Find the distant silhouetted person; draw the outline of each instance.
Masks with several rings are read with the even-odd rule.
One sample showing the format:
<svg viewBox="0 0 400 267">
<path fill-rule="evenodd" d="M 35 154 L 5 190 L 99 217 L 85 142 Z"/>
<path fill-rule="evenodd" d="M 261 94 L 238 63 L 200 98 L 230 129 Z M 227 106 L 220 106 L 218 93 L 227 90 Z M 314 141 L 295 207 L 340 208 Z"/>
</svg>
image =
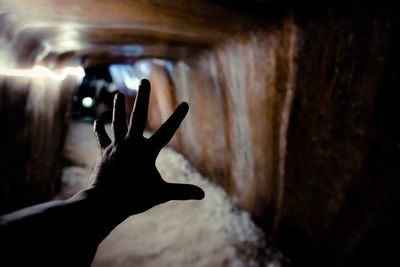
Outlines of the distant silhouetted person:
<svg viewBox="0 0 400 267">
<path fill-rule="evenodd" d="M 181 103 L 167 121 L 148 139 L 142 136 L 147 119 L 150 90 L 150 84 L 148 80 L 142 80 L 133 111 L 131 115 L 129 130 L 126 122 L 124 94 L 116 94 L 114 105 L 112 127 L 114 135 L 114 142 L 109 138 L 101 121 L 95 121 L 94 128 L 101 154 L 93 171 L 91 185 L 86 189 L 75 194 L 72 198 L 62 201 L 54 201 L 26 208 L 0 217 L 0 266 L 89 266 L 94 258 L 98 244 L 119 224 L 132 215 L 143 212 L 159 204 L 172 200 L 203 199 L 204 191 L 197 186 L 185 184 L 172 184 L 164 181 L 155 166 L 155 161 L 160 151 L 172 138 L 188 111 L 188 103 Z"/>
</svg>

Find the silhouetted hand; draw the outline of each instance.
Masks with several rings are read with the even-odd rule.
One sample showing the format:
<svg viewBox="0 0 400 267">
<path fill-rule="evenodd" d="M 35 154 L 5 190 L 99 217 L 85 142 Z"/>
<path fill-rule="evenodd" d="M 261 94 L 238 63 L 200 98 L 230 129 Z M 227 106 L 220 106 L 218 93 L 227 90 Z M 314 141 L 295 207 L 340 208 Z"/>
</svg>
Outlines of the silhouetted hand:
<svg viewBox="0 0 400 267">
<path fill-rule="evenodd" d="M 79 192 L 69 199 L 42 203 L 0 216 L 0 249 L 2 253 L 2 263 L 12 262 L 11 266 L 89 266 L 94 257 L 99 243 L 120 223 L 131 215 L 142 212 L 156 205 L 172 200 L 202 199 L 204 195 L 203 190 L 193 185 L 177 184 L 171 184 L 164 181 L 155 167 L 155 161 L 159 152 L 169 141 L 172 137 L 187 113 L 188 107 L 187 103 L 182 103 L 156 133 L 148 139 L 143 137 L 143 132 L 146 124 L 150 90 L 150 83 L 146 80 L 142 80 L 128 129 L 125 116 L 125 103 L 123 94 L 116 94 L 112 126 L 114 134 L 114 142 L 110 140 L 105 131 L 103 122 L 95 121 L 95 132 L 101 152 L 101 155 L 92 174 L 93 182 L 89 188 Z"/>
<path fill-rule="evenodd" d="M 119 93 L 115 96 L 112 128 L 114 135 L 114 142 L 109 138 L 101 121 L 97 120 L 93 126 L 101 153 L 101 157 L 97 163 L 92 176 L 93 182 L 91 191 L 95 198 L 100 199 L 111 209 L 126 216 L 142 212 L 156 205 L 172 200 L 202 199 L 204 195 L 203 190 L 193 185 L 168 183 L 163 180 L 155 166 L 156 159 L 160 151 L 171 139 L 186 115 L 189 107 L 187 103 L 181 103 L 175 111 L 163 125 L 149 138 L 144 138 L 143 133 L 147 119 L 148 108 L 150 93 L 150 81 L 142 80 L 131 116 L 129 130 L 126 123 L 125 102 L 124 95 Z"/>
</svg>

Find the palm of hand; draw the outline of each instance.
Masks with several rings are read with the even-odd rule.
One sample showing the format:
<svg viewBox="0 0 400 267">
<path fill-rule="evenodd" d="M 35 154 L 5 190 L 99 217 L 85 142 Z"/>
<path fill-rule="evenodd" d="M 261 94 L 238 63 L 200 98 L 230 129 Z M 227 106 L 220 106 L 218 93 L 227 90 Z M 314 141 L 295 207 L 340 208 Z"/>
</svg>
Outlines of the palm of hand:
<svg viewBox="0 0 400 267">
<path fill-rule="evenodd" d="M 109 203 L 113 203 L 115 208 L 129 215 L 142 212 L 156 205 L 172 200 L 203 199 L 204 193 L 198 186 L 183 184 L 172 184 L 164 181 L 155 166 L 155 161 L 159 152 L 169 141 L 172 137 L 187 113 L 188 107 L 187 103 L 182 103 L 165 123 L 148 139 L 142 136 L 146 122 L 150 91 L 150 84 L 146 79 L 142 81 L 131 117 L 129 131 L 126 123 L 125 114 L 125 102 L 123 94 L 117 94 L 115 100 L 112 126 L 114 134 L 113 143 L 105 131 L 103 122 L 95 121 L 95 132 L 101 153 L 101 157 L 97 162 L 94 172 L 93 189 L 98 191 L 100 196 Z"/>
</svg>

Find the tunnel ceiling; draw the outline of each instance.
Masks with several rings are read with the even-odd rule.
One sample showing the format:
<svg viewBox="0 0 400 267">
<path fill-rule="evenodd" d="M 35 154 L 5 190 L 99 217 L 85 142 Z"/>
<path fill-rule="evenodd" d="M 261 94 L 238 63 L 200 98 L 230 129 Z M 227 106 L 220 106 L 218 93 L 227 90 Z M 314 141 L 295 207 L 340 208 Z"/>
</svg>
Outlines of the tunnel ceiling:
<svg viewBox="0 0 400 267">
<path fill-rule="evenodd" d="M 256 19 L 244 8 L 252 5 L 267 5 L 268 1 L 239 1 L 234 5 L 228 1 L 177 0 L 173 1 L 165 0 L 130 1 L 96 0 L 81 1 L 77 0 L 61 1 L 39 0 L 24 0 L 14 1 L 0 1 L 0 14 L 6 18 L 13 39 L 19 42 L 36 43 L 43 45 L 50 54 L 62 54 L 83 56 L 92 61 L 113 61 L 126 58 L 131 56 L 180 58 L 190 55 L 224 40 L 254 24 Z"/>
</svg>

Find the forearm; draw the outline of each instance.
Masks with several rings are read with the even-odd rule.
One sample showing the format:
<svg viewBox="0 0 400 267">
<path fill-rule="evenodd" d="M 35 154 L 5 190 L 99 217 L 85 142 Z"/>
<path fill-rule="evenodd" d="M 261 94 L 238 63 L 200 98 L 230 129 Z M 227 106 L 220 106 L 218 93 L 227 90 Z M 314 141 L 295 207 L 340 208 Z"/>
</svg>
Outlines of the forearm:
<svg viewBox="0 0 400 267">
<path fill-rule="evenodd" d="M 92 194 L 90 190 L 86 190 L 78 193 L 73 198 L 63 201 L 54 201 L 29 207 L 0 217 L 0 225 L 1 231 L 0 246 L 5 255 L 16 259 L 22 261 L 26 258 L 43 265 L 51 265 L 52 259 L 68 259 L 69 263 L 65 262 L 65 267 L 69 264 L 76 264 L 70 266 L 88 266 L 94 256 L 98 244 L 120 223 L 126 218 L 113 213 L 111 208 L 102 206 Z"/>
</svg>

